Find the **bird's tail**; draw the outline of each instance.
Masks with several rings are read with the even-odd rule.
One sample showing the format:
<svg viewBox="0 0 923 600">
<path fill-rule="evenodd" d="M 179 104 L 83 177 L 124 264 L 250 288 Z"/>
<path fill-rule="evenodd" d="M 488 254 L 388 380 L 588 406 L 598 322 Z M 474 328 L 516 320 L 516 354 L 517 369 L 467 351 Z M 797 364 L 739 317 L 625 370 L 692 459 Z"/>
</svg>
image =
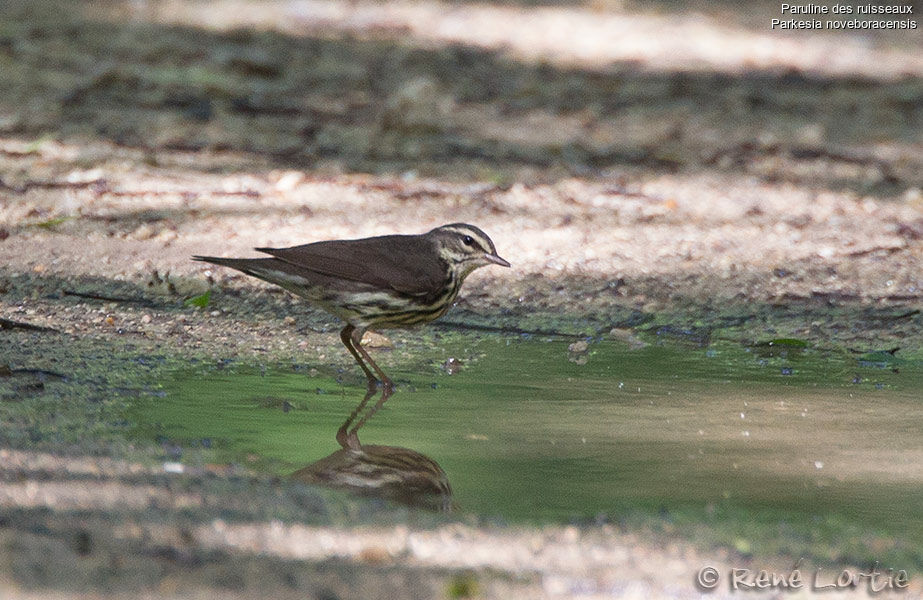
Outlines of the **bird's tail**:
<svg viewBox="0 0 923 600">
<path fill-rule="evenodd" d="M 235 263 L 241 262 L 241 259 L 224 258 L 218 257 L 194 255 L 192 256 L 192 260 L 211 263 L 224 266 L 228 266 L 236 268 Z"/>
</svg>

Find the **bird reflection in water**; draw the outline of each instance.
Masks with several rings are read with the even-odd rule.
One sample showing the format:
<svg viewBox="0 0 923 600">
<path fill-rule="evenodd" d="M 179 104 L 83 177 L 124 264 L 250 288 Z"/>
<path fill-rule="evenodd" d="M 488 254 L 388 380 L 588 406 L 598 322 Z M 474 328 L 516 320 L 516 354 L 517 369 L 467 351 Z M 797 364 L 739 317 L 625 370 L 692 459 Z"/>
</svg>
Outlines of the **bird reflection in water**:
<svg viewBox="0 0 923 600">
<path fill-rule="evenodd" d="M 381 407 L 391 394 L 391 388 L 387 386 L 381 388 L 382 394 L 375 404 L 362 415 L 364 409 L 378 390 L 376 382 L 369 382 L 368 391 L 337 432 L 336 438 L 342 449 L 293 473 L 290 477 L 294 480 L 347 491 L 361 495 L 388 499 L 402 504 L 447 512 L 451 510 L 452 491 L 446 474 L 439 464 L 423 454 L 407 448 L 379 445 L 362 445 L 358 437 L 358 431 Z"/>
</svg>

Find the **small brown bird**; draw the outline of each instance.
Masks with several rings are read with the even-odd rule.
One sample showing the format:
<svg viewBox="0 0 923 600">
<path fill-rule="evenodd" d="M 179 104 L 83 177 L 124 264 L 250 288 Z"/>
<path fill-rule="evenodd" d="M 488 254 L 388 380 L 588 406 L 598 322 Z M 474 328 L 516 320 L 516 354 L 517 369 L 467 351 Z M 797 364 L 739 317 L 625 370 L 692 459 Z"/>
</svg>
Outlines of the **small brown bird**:
<svg viewBox="0 0 923 600">
<path fill-rule="evenodd" d="M 371 384 L 380 382 L 388 392 L 394 385 L 359 343 L 366 329 L 402 328 L 429 322 L 444 315 L 456 298 L 463 280 L 476 268 L 492 264 L 509 267 L 509 263 L 498 255 L 491 239 L 477 227 L 462 222 L 441 226 L 421 235 L 389 235 L 361 239 L 324 241 L 286 248 L 255 248 L 272 258 L 228 258 L 197 256 L 193 259 L 233 268 L 284 288 L 345 321 L 346 325 L 341 331 L 341 340 L 358 363 Z"/>
<path fill-rule="evenodd" d="M 427 508 L 448 512 L 452 511 L 452 490 L 446 473 L 436 461 L 425 455 L 407 448 L 381 445 L 357 445 L 353 447 L 344 447 L 330 455 L 300 469 L 289 476 L 292 480 L 345 490 L 362 495 L 389 499 L 405 505 Z"/>
</svg>

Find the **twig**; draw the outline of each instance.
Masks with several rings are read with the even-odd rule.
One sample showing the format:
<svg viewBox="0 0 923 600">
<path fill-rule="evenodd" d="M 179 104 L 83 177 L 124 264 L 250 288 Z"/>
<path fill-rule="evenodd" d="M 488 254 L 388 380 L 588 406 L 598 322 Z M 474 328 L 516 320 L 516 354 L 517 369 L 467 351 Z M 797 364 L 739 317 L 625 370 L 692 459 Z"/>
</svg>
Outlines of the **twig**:
<svg viewBox="0 0 923 600">
<path fill-rule="evenodd" d="M 5 148 L 0 148 L 0 154 L 6 156 L 15 158 L 38 155 L 40 153 L 36 150 L 25 150 L 21 151 L 17 150 L 13 150 Z"/>
<path fill-rule="evenodd" d="M 215 189 L 204 191 L 194 192 L 178 190 L 159 190 L 142 189 L 138 190 L 108 190 L 107 195 L 115 197 L 137 197 L 142 196 L 146 197 L 181 196 L 191 199 L 202 196 L 223 197 L 236 197 L 241 196 L 249 198 L 258 198 L 262 196 L 261 192 L 251 189 L 247 189 L 235 191 L 221 190 Z"/>
<path fill-rule="evenodd" d="M 29 323 L 21 322 L 0 318 L 0 329 L 21 329 L 35 331 L 53 332 L 58 333 L 60 332 L 56 329 L 35 325 Z"/>
<path fill-rule="evenodd" d="M 43 369 L 31 368 L 17 368 L 15 369 L 6 367 L 9 373 L 8 377 L 17 374 L 37 375 L 47 377 L 52 377 L 66 381 L 69 379 L 66 375 L 56 372 Z"/>
<path fill-rule="evenodd" d="M 6 183 L 0 178 L 0 188 L 18 194 L 22 194 L 33 188 L 46 189 L 79 189 L 91 187 L 96 187 L 100 189 L 106 189 L 109 183 L 104 179 L 98 179 L 87 181 L 74 182 L 58 181 L 39 181 L 29 180 L 19 186 L 14 186 Z"/>
<path fill-rule="evenodd" d="M 92 293 L 85 293 L 69 290 L 63 290 L 63 294 L 67 296 L 73 296 L 88 299 L 119 303 L 133 303 L 148 306 L 152 306 L 155 304 L 146 298 L 129 298 L 109 296 Z"/>
<path fill-rule="evenodd" d="M 904 319 L 912 317 L 918 315 L 921 311 L 918 309 L 913 309 L 906 312 L 900 314 L 892 315 L 872 315 L 868 318 L 887 321 L 892 321 Z"/>
<path fill-rule="evenodd" d="M 907 246 L 902 245 L 898 246 L 876 246 L 869 248 L 855 251 L 847 253 L 846 256 L 853 257 L 858 257 L 867 255 L 882 251 L 889 253 L 889 254 L 904 250 Z"/>
<path fill-rule="evenodd" d="M 573 338 L 577 339 L 587 337 L 585 334 L 570 333 L 551 330 L 530 330 L 513 327 L 504 327 L 484 325 L 447 321 L 442 321 L 434 324 L 437 328 L 450 329 L 484 331 L 522 335 L 553 336 L 560 337 Z"/>
<path fill-rule="evenodd" d="M 867 354 L 877 352 L 875 351 L 870 351 L 852 348 L 847 348 L 851 353 L 856 354 Z M 894 356 L 900 349 L 900 347 L 894 347 L 894 348 L 882 350 L 880 352 L 888 354 Z"/>
</svg>

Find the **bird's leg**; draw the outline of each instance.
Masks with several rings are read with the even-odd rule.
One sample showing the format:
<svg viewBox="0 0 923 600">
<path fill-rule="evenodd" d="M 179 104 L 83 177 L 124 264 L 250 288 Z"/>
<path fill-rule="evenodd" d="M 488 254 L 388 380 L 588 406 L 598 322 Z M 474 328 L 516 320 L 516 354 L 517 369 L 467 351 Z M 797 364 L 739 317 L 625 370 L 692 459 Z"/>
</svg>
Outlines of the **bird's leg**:
<svg viewBox="0 0 923 600">
<path fill-rule="evenodd" d="M 360 341 L 363 330 L 357 330 L 352 324 L 347 324 L 340 332 L 341 340 L 364 372 L 367 378 L 370 390 L 374 390 L 379 382 L 363 360 L 362 354 L 374 365 L 374 363 L 368 355 L 354 339 L 357 333 Z M 376 371 L 380 371 L 375 365 Z M 361 349 L 361 354 L 357 349 Z"/>
<path fill-rule="evenodd" d="M 355 408 L 337 432 L 336 439 L 342 448 L 358 450 L 361 447 L 356 430 L 349 431 L 349 427 L 356 418 L 362 411 L 370 399 L 377 391 L 377 386 L 375 382 L 371 382 L 363 399 Z"/>
<path fill-rule="evenodd" d="M 382 388 L 388 392 L 392 391 L 394 386 L 392 380 L 385 374 L 361 345 L 361 339 L 364 331 L 348 325 L 341 333 L 341 338 L 345 334 L 347 328 L 352 327 L 352 329 L 349 334 L 354 350 L 360 354 L 365 361 L 374 371 L 382 385 Z M 368 370 L 368 366 L 362 365 L 367 374 L 371 379 L 371 375 Z M 354 352 L 354 356 L 362 363 L 362 361 Z"/>
<path fill-rule="evenodd" d="M 363 331 L 348 323 L 341 331 L 340 336 L 343 343 L 353 356 L 367 377 L 368 385 L 366 395 L 338 430 L 335 437 L 342 448 L 359 449 L 361 445 L 358 438 L 358 430 L 377 412 L 393 392 L 393 382 L 384 373 L 361 345 L 361 339 Z M 382 390 L 382 395 L 376 403 L 359 421 L 355 426 L 350 429 L 351 425 L 362 411 L 370 399 L 377 391 L 380 382 Z M 374 373 L 369 367 L 369 365 L 374 369 Z"/>
<path fill-rule="evenodd" d="M 353 428 L 348 431 L 347 441 L 354 440 L 358 449 L 358 431 L 382 406 L 392 393 L 392 386 L 383 384 L 381 396 L 374 406 L 364 415 Z M 372 396 L 367 394 L 361 406 Z M 338 439 L 339 441 L 340 432 L 338 432 Z M 348 423 L 343 426 L 348 427 Z"/>
</svg>

